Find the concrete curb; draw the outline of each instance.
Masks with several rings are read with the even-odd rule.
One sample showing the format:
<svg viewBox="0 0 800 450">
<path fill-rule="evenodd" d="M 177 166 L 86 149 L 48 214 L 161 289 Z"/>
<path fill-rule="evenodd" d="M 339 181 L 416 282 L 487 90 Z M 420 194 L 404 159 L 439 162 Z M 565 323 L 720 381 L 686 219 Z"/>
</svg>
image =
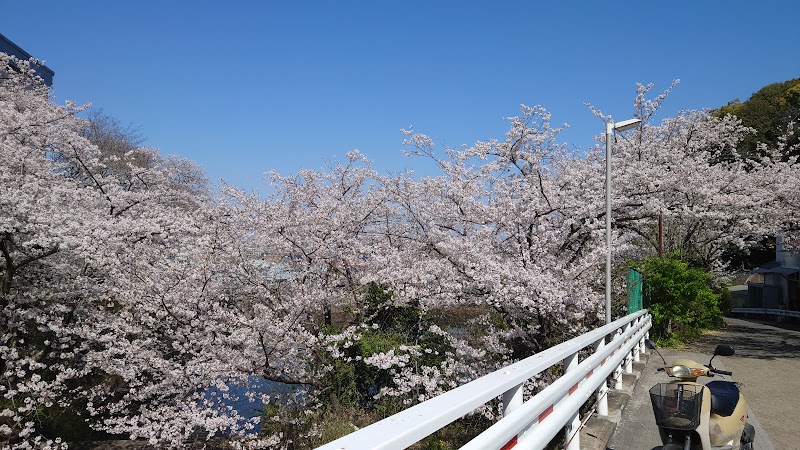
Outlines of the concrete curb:
<svg viewBox="0 0 800 450">
<path fill-rule="evenodd" d="M 640 354 L 640 362 L 633 362 L 632 374 L 623 374 L 623 386 L 622 390 L 610 389 L 608 395 L 609 416 L 600 416 L 595 413 L 587 420 L 580 433 L 581 450 L 607 450 L 616 428 L 622 417 L 622 412 L 630 399 L 651 354 L 646 354 Z"/>
</svg>

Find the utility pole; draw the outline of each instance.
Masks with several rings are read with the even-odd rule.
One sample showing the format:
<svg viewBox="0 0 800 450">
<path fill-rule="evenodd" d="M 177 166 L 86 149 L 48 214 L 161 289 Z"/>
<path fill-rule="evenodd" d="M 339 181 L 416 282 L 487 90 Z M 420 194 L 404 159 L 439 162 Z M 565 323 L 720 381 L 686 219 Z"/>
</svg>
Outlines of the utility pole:
<svg viewBox="0 0 800 450">
<path fill-rule="evenodd" d="M 658 243 L 658 252 L 660 260 L 663 260 L 663 212 L 659 212 L 659 223 L 658 228 L 659 226 Z"/>
</svg>

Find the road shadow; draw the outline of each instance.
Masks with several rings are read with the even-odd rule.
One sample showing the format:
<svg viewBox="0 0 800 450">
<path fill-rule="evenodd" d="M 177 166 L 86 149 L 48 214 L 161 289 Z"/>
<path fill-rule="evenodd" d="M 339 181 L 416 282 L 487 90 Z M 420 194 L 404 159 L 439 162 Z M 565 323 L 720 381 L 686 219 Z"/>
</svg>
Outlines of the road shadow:
<svg viewBox="0 0 800 450">
<path fill-rule="evenodd" d="M 737 316 L 728 319 L 733 319 L 738 320 L 744 322 L 762 325 L 765 325 L 789 331 L 795 331 L 800 332 L 800 323 L 788 322 L 777 322 L 765 320 L 757 318 L 749 317 L 741 317 Z M 791 317 L 789 320 L 793 320 Z"/>
<path fill-rule="evenodd" d="M 688 348 L 710 355 L 717 344 L 728 344 L 734 346 L 737 357 L 749 358 L 765 360 L 786 359 L 800 359 L 800 331 L 794 329 L 796 324 L 783 324 L 785 328 L 779 328 L 774 324 L 738 319 L 726 319 L 726 326 L 722 329 L 706 333 L 695 340 Z"/>
</svg>

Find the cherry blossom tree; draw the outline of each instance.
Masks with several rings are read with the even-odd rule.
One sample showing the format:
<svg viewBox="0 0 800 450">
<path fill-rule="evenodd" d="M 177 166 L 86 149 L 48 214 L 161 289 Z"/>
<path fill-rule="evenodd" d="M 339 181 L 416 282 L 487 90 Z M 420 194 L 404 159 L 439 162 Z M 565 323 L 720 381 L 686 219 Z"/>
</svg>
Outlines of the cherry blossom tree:
<svg viewBox="0 0 800 450">
<path fill-rule="evenodd" d="M 614 156 L 615 190 L 613 210 L 615 225 L 622 234 L 629 234 L 634 244 L 632 251 L 658 248 L 656 225 L 659 214 L 663 215 L 667 228 L 665 247 L 668 253 L 676 251 L 696 260 L 710 269 L 724 270 L 724 253 L 733 249 L 744 250 L 786 227 L 797 209 L 785 204 L 786 192 L 797 191 L 790 180 L 795 179 L 798 168 L 795 160 L 781 161 L 778 148 L 763 152 L 769 156 L 755 160 L 743 157 L 736 152 L 736 145 L 753 130 L 746 127 L 734 116 L 712 117 L 705 111 L 689 111 L 655 124 L 645 124 L 631 136 L 617 139 Z M 635 104 L 638 117 L 648 118 L 653 116 L 667 91 L 654 101 L 648 101 L 645 96 L 653 86 L 640 86 Z"/>
<path fill-rule="evenodd" d="M 413 173 L 379 174 L 365 156 L 355 151 L 321 169 L 285 175 L 269 172 L 270 194 L 263 196 L 226 185 L 214 196 L 201 169 L 190 161 L 112 139 L 121 137 L 76 117 L 85 108 L 69 103 L 58 106 L 27 63 L 1 56 L 0 103 L 0 443 L 11 448 L 59 448 L 66 443 L 46 426 L 48 414 L 72 415 L 105 435 L 145 439 L 154 444 L 181 448 L 188 440 L 225 437 L 245 446 L 303 447 L 321 433 L 316 420 L 343 402 L 384 413 L 423 400 L 594 327 L 601 321 L 605 241 L 604 154 L 601 144 L 583 153 L 568 148 L 544 107 L 522 107 L 503 137 L 455 149 L 438 147 L 430 137 L 405 129 L 409 156 L 433 159 L 440 173 L 419 179 Z M 730 247 L 745 247 L 764 236 L 798 224 L 798 166 L 793 158 L 745 159 L 736 153 L 736 144 L 750 131 L 733 117 L 718 118 L 697 110 L 653 123 L 668 91 L 649 100 L 650 86 L 640 86 L 633 106 L 643 125 L 617 138 L 615 146 L 613 212 L 616 265 L 655 252 L 655 220 L 663 213 L 669 225 L 670 249 L 690 253 L 712 267 Z M 241 417 L 228 403 L 235 397 L 267 403 L 290 402 L 256 386 L 255 379 L 294 388 L 292 427 L 307 426 L 295 435 L 267 423 L 260 439 L 252 435 L 261 418 Z M 497 412 L 490 405 L 479 412 L 490 418 Z"/>
<path fill-rule="evenodd" d="M 221 249 L 228 251 L 230 237 L 219 229 L 220 220 L 202 181 L 201 170 L 184 159 L 160 156 L 155 150 L 139 149 L 116 155 L 104 155 L 81 134 L 86 124 L 75 115 L 83 109 L 70 103 L 61 107 L 52 102 L 48 89 L 35 77 L 28 63 L 2 57 L 4 79 L 0 85 L 0 148 L 4 157 L 0 159 L 0 237 L 2 288 L 0 326 L 0 435 L 11 448 L 62 447 L 59 437 L 41 434 L 42 417 L 52 414 L 87 419 L 95 430 L 176 443 L 203 429 L 209 436 L 221 430 L 234 433 L 251 426 L 218 406 L 206 394 L 207 388 L 239 375 L 234 365 L 213 363 L 229 359 L 220 355 L 214 339 L 237 340 L 226 325 L 236 318 L 225 306 L 225 278 L 233 276 Z M 110 159 L 127 170 L 107 170 Z M 141 160 L 143 154 L 149 165 L 134 164 L 125 160 Z"/>
</svg>

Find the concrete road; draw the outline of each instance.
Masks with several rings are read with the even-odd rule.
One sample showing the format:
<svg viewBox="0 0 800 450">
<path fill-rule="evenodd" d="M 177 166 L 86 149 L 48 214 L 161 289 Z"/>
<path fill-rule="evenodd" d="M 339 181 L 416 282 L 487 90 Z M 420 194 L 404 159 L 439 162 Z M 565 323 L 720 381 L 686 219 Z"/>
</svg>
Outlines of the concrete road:
<svg viewBox="0 0 800 450">
<path fill-rule="evenodd" d="M 796 325 L 767 324 L 737 319 L 726 319 L 727 327 L 723 330 L 706 334 L 694 344 L 692 350 L 703 353 L 710 353 L 717 343 L 728 343 L 736 349 L 736 355 L 729 357 L 719 357 L 734 374 L 734 379 L 744 385 L 743 392 L 749 404 L 777 449 L 786 450 L 800 449 L 800 427 L 798 427 L 800 412 L 800 328 Z"/>
<path fill-rule="evenodd" d="M 714 358 L 714 367 L 734 372 L 733 380 L 744 384 L 743 391 L 750 407 L 749 421 L 756 427 L 755 450 L 800 449 L 800 430 L 796 426 L 800 403 L 797 401 L 800 383 L 800 332 L 729 318 L 727 328 L 707 334 L 686 349 L 660 349 L 668 363 L 679 357 L 688 358 L 703 363 L 707 363 L 717 343 L 731 344 L 737 352 L 735 356 Z M 654 372 L 663 364 L 660 358 L 651 352 L 646 368 L 622 414 L 622 418 L 608 447 L 617 450 L 647 450 L 660 448 L 661 444 L 654 418 L 648 392 L 649 388 L 658 383 L 670 380 L 665 374 Z M 709 380 L 701 377 L 700 382 Z"/>
</svg>

